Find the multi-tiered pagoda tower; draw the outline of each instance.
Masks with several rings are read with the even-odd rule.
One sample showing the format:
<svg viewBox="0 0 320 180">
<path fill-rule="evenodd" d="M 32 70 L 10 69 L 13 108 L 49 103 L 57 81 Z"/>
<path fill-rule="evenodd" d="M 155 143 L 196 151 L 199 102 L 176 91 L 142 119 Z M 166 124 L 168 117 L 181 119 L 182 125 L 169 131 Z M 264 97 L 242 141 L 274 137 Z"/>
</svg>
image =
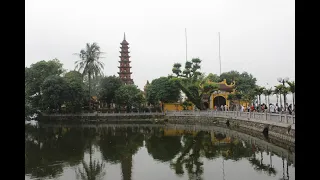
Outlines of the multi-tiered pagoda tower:
<svg viewBox="0 0 320 180">
<path fill-rule="evenodd" d="M 131 67 L 130 64 L 129 58 L 130 58 L 128 49 L 129 49 L 128 45 L 130 44 L 126 41 L 125 33 L 124 36 L 124 38 L 121 44 L 121 49 L 120 53 L 121 53 L 119 64 L 120 62 L 119 71 L 118 73 L 120 78 L 125 84 L 132 84 L 134 83 L 131 77 L 132 72 L 130 72 Z"/>
</svg>

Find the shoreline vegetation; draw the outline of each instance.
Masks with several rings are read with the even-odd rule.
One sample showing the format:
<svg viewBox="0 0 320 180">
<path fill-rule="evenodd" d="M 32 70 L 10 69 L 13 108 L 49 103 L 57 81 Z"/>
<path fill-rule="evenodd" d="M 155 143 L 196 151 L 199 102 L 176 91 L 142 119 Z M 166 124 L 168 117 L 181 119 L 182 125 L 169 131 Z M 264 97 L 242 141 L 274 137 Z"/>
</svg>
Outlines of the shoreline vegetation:
<svg viewBox="0 0 320 180">
<path fill-rule="evenodd" d="M 290 92 L 294 94 L 294 82 L 286 82 L 287 86 L 281 84 L 275 87 L 275 90 L 269 89 L 256 85 L 256 78 L 246 72 L 240 73 L 236 71 L 224 72 L 219 76 L 212 73 L 206 75 L 200 71 L 201 61 L 199 58 L 195 58 L 185 63 L 184 70 L 181 69 L 182 65 L 179 63 L 174 63 L 172 69 L 172 74 L 155 79 L 147 83 L 142 91 L 135 84 L 124 84 L 120 78 L 116 76 L 106 76 L 102 74 L 104 66 L 101 60 L 102 53 L 97 43 L 87 43 L 85 48 L 80 51 L 80 53 L 75 53 L 79 60 L 75 62 L 75 70 L 67 71 L 63 68 L 63 64 L 57 59 L 39 61 L 25 68 L 25 119 L 28 120 L 34 119 L 33 115 L 57 113 L 74 113 L 74 114 L 91 112 L 114 113 L 137 112 L 163 112 L 163 103 L 179 103 L 183 106 L 193 104 L 199 110 L 206 110 L 203 101 L 204 97 L 218 91 L 218 87 L 217 83 L 225 79 L 228 84 L 235 81 L 236 94 L 227 98 L 235 104 L 241 100 L 261 104 L 261 95 L 269 96 L 274 94 L 280 97 L 280 104 L 282 103 L 281 99 L 281 95 L 285 97 Z M 181 97 L 184 93 L 185 98 Z"/>
</svg>

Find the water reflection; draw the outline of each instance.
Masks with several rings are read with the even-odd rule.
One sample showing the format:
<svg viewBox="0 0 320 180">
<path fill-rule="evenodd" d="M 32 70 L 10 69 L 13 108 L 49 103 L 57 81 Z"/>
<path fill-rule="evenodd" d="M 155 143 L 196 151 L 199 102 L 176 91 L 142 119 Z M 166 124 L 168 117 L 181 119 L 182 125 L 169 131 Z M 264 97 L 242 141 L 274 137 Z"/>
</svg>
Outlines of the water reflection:
<svg viewBox="0 0 320 180">
<path fill-rule="evenodd" d="M 265 178 L 262 174 L 279 179 L 289 179 L 289 169 L 292 169 L 292 161 L 289 156 L 285 157 L 285 154 L 279 154 L 279 148 L 275 147 L 273 153 L 272 145 L 266 147 L 260 146 L 250 140 L 219 132 L 209 131 L 199 131 L 187 130 L 164 127 L 117 127 L 113 126 L 103 127 L 91 127 L 85 126 L 67 127 L 69 126 L 61 127 L 42 126 L 36 127 L 27 125 L 25 139 L 25 170 L 26 178 L 39 178 L 46 179 L 50 178 L 63 179 L 69 179 L 66 174 L 65 170 L 69 167 L 74 167 L 74 179 L 91 180 L 106 179 L 108 175 L 108 166 L 115 164 L 120 164 L 122 180 L 128 180 L 133 179 L 133 171 L 134 161 L 133 157 L 142 148 L 146 148 L 148 154 L 157 162 L 169 166 L 176 175 L 168 179 L 207 179 L 204 174 L 204 171 L 210 171 L 210 167 L 206 166 L 206 162 L 213 162 L 220 163 L 222 168 L 221 173 L 224 180 L 230 171 L 226 171 L 225 166 L 245 160 L 250 164 L 247 169 L 253 169 L 260 174 L 251 176 L 257 176 L 261 179 Z M 276 166 L 272 163 L 274 158 L 282 160 L 282 167 Z M 93 153 L 101 153 L 101 158 L 93 158 Z M 88 154 L 89 160 L 84 159 L 84 154 Z M 135 161 L 144 161 L 144 159 L 135 159 Z"/>
</svg>

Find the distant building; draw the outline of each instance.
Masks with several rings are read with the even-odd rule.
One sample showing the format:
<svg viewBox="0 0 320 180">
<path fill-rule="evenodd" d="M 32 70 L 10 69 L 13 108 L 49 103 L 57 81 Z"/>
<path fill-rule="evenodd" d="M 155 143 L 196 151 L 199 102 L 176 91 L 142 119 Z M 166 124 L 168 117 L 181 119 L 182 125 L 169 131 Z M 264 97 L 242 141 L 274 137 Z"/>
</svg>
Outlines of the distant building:
<svg viewBox="0 0 320 180">
<path fill-rule="evenodd" d="M 129 70 L 131 70 L 130 62 L 132 62 L 128 59 L 130 58 L 129 54 L 130 52 L 128 51 L 129 47 L 128 48 L 129 43 L 126 40 L 125 34 L 124 33 L 124 38 L 121 44 L 121 49 L 120 53 L 121 53 L 119 64 L 120 62 L 119 71 L 118 73 L 120 78 L 125 84 L 134 84 L 133 79 L 131 79 L 131 75 L 133 73 Z"/>
</svg>

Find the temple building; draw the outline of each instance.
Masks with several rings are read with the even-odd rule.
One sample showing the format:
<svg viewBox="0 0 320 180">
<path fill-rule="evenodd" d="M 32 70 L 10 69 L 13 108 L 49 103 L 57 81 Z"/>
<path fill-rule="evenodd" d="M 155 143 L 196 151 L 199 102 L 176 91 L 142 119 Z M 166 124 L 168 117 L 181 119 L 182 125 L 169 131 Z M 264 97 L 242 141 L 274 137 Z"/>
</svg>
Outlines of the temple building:
<svg viewBox="0 0 320 180">
<path fill-rule="evenodd" d="M 131 74 L 133 73 L 129 70 L 131 69 L 130 62 L 132 62 L 128 59 L 130 58 L 129 54 L 130 52 L 128 51 L 129 47 L 128 48 L 129 43 L 126 40 L 125 34 L 124 33 L 124 38 L 122 42 L 120 43 L 121 45 L 121 49 L 120 53 L 121 53 L 119 64 L 120 62 L 119 71 L 118 73 L 120 78 L 125 84 L 134 84 L 133 79 L 131 79 Z"/>
<path fill-rule="evenodd" d="M 219 85 L 218 91 L 211 94 L 210 101 L 210 109 L 212 109 L 216 106 L 219 107 L 226 105 L 229 107 L 230 107 L 230 103 L 228 99 L 228 94 L 234 94 L 235 92 L 235 82 L 234 82 L 229 85 L 227 83 L 225 78 L 222 82 L 217 83 L 218 87 Z"/>
<path fill-rule="evenodd" d="M 236 93 L 235 86 L 235 82 L 232 82 L 232 83 L 228 85 L 226 81 L 226 79 L 225 79 L 221 82 L 217 83 L 218 87 L 219 85 L 218 91 L 211 94 L 210 99 L 210 109 L 214 109 L 215 106 L 219 107 L 226 105 L 229 107 L 230 107 L 231 103 L 228 99 L 228 95 L 230 94 L 234 94 Z M 249 102 L 240 100 L 240 104 L 243 105 L 245 107 L 250 104 L 249 103 Z"/>
</svg>

